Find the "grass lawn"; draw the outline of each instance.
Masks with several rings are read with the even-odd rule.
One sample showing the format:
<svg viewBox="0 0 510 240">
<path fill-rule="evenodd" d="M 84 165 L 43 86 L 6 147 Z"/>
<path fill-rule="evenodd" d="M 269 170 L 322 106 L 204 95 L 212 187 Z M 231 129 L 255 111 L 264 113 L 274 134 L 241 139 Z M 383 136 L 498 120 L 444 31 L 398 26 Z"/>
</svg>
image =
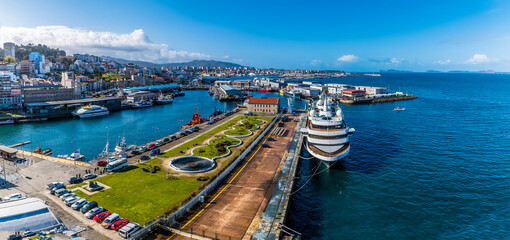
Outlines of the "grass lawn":
<svg viewBox="0 0 510 240">
<path fill-rule="evenodd" d="M 167 212 L 182 205 L 183 200 L 188 199 L 194 191 L 198 190 L 204 182 L 198 181 L 196 177 L 183 177 L 166 179 L 167 172 L 161 171 L 154 173 L 145 172 L 141 169 L 151 166 L 161 166 L 161 159 L 156 158 L 135 166 L 131 166 L 123 171 L 92 180 L 108 185 L 112 188 L 89 196 L 78 190 L 74 191 L 80 196 L 90 201 L 97 201 L 99 205 L 112 212 L 118 213 L 122 217 L 143 225 L 153 220 Z M 273 117 L 255 117 L 239 116 L 186 143 L 163 154 L 162 157 L 172 157 L 183 155 L 183 152 L 200 144 L 219 132 L 227 129 L 242 119 L 254 119 L 259 118 L 267 121 L 271 121 Z M 224 168 L 228 164 L 226 160 L 221 167 Z"/>
<path fill-rule="evenodd" d="M 88 183 L 83 182 L 83 183 L 72 185 L 66 188 L 70 189 L 73 189 L 79 187 L 84 186 Z M 92 181 L 94 181 L 93 179 Z"/>
<path fill-rule="evenodd" d="M 112 212 L 118 213 L 122 218 L 127 218 L 131 221 L 144 224 L 154 219 L 158 216 L 169 210 L 173 206 L 180 205 L 181 201 L 187 197 L 203 183 L 194 178 L 183 178 L 166 180 L 167 173 L 163 171 L 159 171 L 156 173 L 147 173 L 141 169 L 150 165 L 161 165 L 161 160 L 156 158 L 144 163 L 129 167 L 126 171 L 113 174 L 98 179 L 96 180 L 113 188 L 89 196 L 78 190 L 76 192 L 78 196 L 85 198 L 89 201 L 97 201 L 99 205 Z"/>
<path fill-rule="evenodd" d="M 235 136 L 244 136 L 250 134 L 250 133 L 249 129 L 253 129 L 254 128 L 259 124 L 263 123 L 263 121 L 256 119 L 246 119 L 248 120 L 244 120 L 241 124 L 235 125 L 233 130 L 226 131 L 225 133 L 226 135 Z"/>
<path fill-rule="evenodd" d="M 240 143 L 240 140 L 233 138 L 223 137 L 225 138 L 219 137 L 221 138 L 216 138 L 210 141 L 208 146 L 201 147 L 194 150 L 193 149 L 194 156 L 200 156 L 205 157 L 211 159 L 217 156 L 221 156 L 228 153 L 228 146 L 232 146 Z"/>
</svg>

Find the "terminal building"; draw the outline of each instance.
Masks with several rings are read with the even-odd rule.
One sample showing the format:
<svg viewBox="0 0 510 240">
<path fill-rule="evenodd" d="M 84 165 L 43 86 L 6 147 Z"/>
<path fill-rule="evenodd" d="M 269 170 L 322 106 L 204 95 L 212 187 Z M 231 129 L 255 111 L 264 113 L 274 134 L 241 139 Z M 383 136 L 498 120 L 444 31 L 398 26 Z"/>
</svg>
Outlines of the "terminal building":
<svg viewBox="0 0 510 240">
<path fill-rule="evenodd" d="M 258 113 L 273 114 L 277 114 L 280 110 L 280 103 L 279 98 L 267 98 L 255 97 L 251 97 L 248 101 L 248 105 L 247 107 L 249 112 Z"/>
<path fill-rule="evenodd" d="M 123 108 L 122 103 L 122 97 L 104 97 L 102 98 L 93 98 L 59 101 L 38 102 L 34 103 L 29 103 L 25 105 L 27 114 L 32 117 L 43 117 L 48 118 L 67 117 L 71 117 L 73 111 L 82 106 L 89 105 L 98 105 L 106 107 L 111 111 L 114 110 L 118 110 Z"/>
<path fill-rule="evenodd" d="M 21 89 L 25 104 L 30 103 L 40 102 L 55 101 L 61 101 L 70 100 L 74 99 L 75 95 L 74 93 L 74 89 L 70 88 L 65 88 L 60 85 L 38 85 L 34 86 L 22 86 Z"/>
</svg>

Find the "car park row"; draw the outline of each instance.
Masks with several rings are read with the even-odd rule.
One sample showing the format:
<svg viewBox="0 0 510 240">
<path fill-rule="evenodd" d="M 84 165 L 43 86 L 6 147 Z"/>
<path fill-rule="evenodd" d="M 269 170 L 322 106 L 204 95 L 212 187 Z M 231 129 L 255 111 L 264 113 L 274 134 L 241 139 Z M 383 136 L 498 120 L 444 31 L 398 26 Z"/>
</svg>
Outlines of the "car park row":
<svg viewBox="0 0 510 240">
<path fill-rule="evenodd" d="M 119 235 L 125 238 L 129 238 L 134 232 L 138 231 L 142 227 L 137 223 L 130 223 L 129 219 L 121 218 L 117 213 L 112 213 L 101 207 L 100 207 L 96 201 L 89 202 L 85 199 L 79 197 L 65 186 L 63 183 L 56 182 L 48 184 L 47 187 L 52 195 L 54 195 L 64 202 L 64 204 L 74 210 L 79 211 L 88 219 L 94 220 L 106 229 L 109 229 L 117 231 Z"/>
</svg>

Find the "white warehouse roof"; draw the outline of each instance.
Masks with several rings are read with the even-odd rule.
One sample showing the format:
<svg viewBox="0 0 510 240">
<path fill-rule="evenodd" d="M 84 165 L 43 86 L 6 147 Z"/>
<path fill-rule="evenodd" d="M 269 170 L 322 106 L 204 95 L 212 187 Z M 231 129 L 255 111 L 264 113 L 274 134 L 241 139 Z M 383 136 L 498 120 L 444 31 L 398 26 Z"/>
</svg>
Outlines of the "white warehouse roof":
<svg viewBox="0 0 510 240">
<path fill-rule="evenodd" d="M 27 199 L 16 200 L 0 203 L 0 231 L 24 231 L 28 229 L 34 231 L 52 229 L 62 224 L 59 221 L 43 202 L 39 199 L 33 198 L 25 198 Z"/>
</svg>

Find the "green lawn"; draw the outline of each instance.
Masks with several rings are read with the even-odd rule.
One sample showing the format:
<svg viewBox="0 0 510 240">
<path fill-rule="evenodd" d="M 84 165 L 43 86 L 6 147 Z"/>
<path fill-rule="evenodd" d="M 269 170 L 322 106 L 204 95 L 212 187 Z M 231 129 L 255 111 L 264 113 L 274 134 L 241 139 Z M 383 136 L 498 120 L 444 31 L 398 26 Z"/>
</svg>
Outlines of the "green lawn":
<svg viewBox="0 0 510 240">
<path fill-rule="evenodd" d="M 187 197 L 203 183 L 194 178 L 183 178 L 166 180 L 167 173 L 163 171 L 159 171 L 156 173 L 143 172 L 142 168 L 151 165 L 160 165 L 161 160 L 157 158 L 136 166 L 132 166 L 126 171 L 109 175 L 98 179 L 98 181 L 113 188 L 89 196 L 78 190 L 76 192 L 78 196 L 86 198 L 89 201 L 97 201 L 99 205 L 112 212 L 120 214 L 122 218 L 127 218 L 132 221 L 144 224 L 154 219 L 158 216 L 169 210 L 172 206 L 180 205 L 181 201 Z"/>
<path fill-rule="evenodd" d="M 89 196 L 78 190 L 74 191 L 81 197 L 83 197 L 89 201 L 97 201 L 99 205 L 112 212 L 118 213 L 124 218 L 128 218 L 130 221 L 137 222 L 143 225 L 166 213 L 170 212 L 180 206 L 185 202 L 190 199 L 192 193 L 196 193 L 204 182 L 197 180 L 197 177 L 172 177 L 167 180 L 167 172 L 161 171 L 154 173 L 145 172 L 141 169 L 151 166 L 161 166 L 161 160 L 156 158 L 135 166 L 131 166 L 124 171 L 108 175 L 94 180 L 110 186 L 111 188 L 102 192 Z M 272 117 L 253 117 L 239 116 L 186 143 L 163 154 L 162 157 L 173 157 L 181 155 L 187 150 L 201 144 L 212 136 L 222 131 L 227 129 L 242 119 L 252 119 L 259 118 L 267 121 L 271 121 Z M 222 169 L 227 166 L 230 161 L 225 161 L 222 165 Z M 216 173 L 210 173 L 211 176 Z"/>
<path fill-rule="evenodd" d="M 226 131 L 225 133 L 226 135 L 235 136 L 245 136 L 249 134 L 251 134 L 250 133 L 249 129 L 253 129 L 254 128 L 259 124 L 263 123 L 263 121 L 256 119 L 246 119 L 248 120 L 243 120 L 243 122 L 241 124 L 235 125 L 233 130 Z"/>
<path fill-rule="evenodd" d="M 228 153 L 228 146 L 232 146 L 240 143 L 240 140 L 233 138 L 224 137 L 220 137 L 211 140 L 208 146 L 201 147 L 193 150 L 193 155 L 196 156 L 200 156 L 205 157 L 211 159 L 217 156 L 221 156 Z"/>
</svg>

